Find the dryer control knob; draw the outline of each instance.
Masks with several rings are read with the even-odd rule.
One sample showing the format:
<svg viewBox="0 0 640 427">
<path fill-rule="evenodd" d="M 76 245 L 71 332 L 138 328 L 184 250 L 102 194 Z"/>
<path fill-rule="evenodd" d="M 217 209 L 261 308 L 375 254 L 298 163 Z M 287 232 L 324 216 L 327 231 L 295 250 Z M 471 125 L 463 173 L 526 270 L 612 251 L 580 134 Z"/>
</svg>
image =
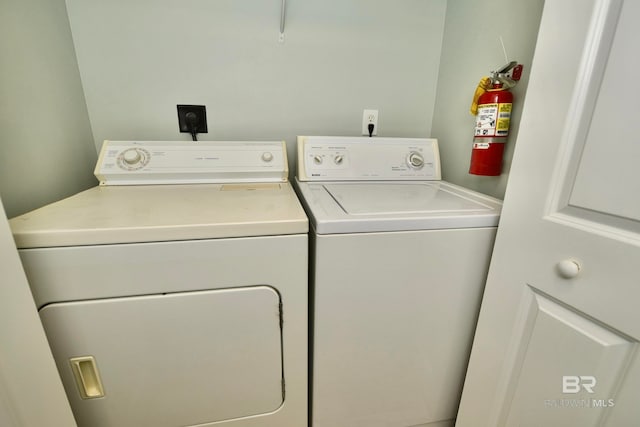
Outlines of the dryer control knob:
<svg viewBox="0 0 640 427">
<path fill-rule="evenodd" d="M 424 159 L 422 155 L 420 153 L 416 152 L 411 152 L 407 158 L 407 161 L 410 167 L 415 169 L 419 169 L 423 167 L 424 165 Z"/>
<path fill-rule="evenodd" d="M 339 165 L 343 163 L 344 157 L 341 155 L 336 155 L 334 158 L 334 163 L 337 165 Z"/>
<path fill-rule="evenodd" d="M 315 155 L 313 158 L 314 163 L 318 165 L 322 164 L 323 162 L 323 158 L 319 155 Z"/>
<path fill-rule="evenodd" d="M 141 161 L 142 157 L 140 153 L 137 149 L 133 148 L 127 150 L 123 153 L 122 158 L 125 163 L 129 165 L 133 165 Z"/>
<path fill-rule="evenodd" d="M 264 162 L 270 162 L 272 161 L 274 157 L 272 153 L 270 152 L 264 152 L 261 157 Z"/>
</svg>

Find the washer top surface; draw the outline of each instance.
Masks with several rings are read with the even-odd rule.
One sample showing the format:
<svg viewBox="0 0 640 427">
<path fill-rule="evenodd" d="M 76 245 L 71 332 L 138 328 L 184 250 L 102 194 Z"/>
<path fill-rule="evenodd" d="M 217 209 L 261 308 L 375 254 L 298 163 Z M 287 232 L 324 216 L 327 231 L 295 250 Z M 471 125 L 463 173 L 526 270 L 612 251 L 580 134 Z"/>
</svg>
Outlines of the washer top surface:
<svg viewBox="0 0 640 427">
<path fill-rule="evenodd" d="M 485 227 L 497 227 L 501 208 L 501 201 L 443 181 L 386 182 L 382 181 L 358 182 L 297 182 L 297 186 L 313 227 L 317 234 L 330 234 L 445 229 Z"/>
<path fill-rule="evenodd" d="M 169 241 L 201 239 L 299 234 L 308 232 L 308 220 L 287 178 L 286 146 L 284 142 L 208 142 L 198 143 L 143 141 L 105 141 L 96 168 L 96 174 L 102 185 L 9 220 L 18 248 L 50 247 Z"/>
<path fill-rule="evenodd" d="M 456 194 L 440 185 L 432 183 L 420 183 L 419 185 L 407 183 L 355 183 L 325 184 L 324 188 L 348 215 L 393 215 L 397 214 L 452 213 L 483 212 L 491 208 L 483 203 Z"/>
</svg>

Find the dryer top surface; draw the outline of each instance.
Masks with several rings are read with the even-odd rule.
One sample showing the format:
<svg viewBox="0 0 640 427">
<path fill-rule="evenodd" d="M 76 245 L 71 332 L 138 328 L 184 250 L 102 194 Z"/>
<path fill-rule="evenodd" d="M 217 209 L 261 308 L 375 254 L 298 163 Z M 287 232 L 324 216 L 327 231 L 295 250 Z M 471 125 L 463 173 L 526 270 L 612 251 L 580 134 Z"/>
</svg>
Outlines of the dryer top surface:
<svg viewBox="0 0 640 427">
<path fill-rule="evenodd" d="M 11 219 L 10 224 L 18 248 L 74 246 L 239 237 L 299 234 L 308 232 L 308 220 L 289 182 L 279 183 L 214 184 L 114 186 L 99 186 Z"/>
</svg>

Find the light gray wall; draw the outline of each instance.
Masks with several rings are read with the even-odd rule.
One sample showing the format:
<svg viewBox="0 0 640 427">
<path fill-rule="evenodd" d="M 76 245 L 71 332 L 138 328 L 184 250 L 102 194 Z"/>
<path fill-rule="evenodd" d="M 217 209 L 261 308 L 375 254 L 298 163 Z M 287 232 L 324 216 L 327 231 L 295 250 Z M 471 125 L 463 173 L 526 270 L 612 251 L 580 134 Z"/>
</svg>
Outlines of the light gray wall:
<svg viewBox="0 0 640 427">
<path fill-rule="evenodd" d="M 471 0 L 448 0 L 435 110 L 431 135 L 439 139 L 443 175 L 443 179 L 500 198 L 504 196 L 519 125 L 544 0 L 515 0 L 507 2 L 494 0 L 483 1 Z M 510 60 L 516 60 L 524 65 L 523 78 L 513 90 L 514 102 L 510 135 L 505 151 L 502 176 L 497 177 L 479 177 L 468 173 L 474 127 L 474 117 L 468 112 L 477 82 L 491 71 L 506 63 L 500 40 L 501 35 Z"/>
<path fill-rule="evenodd" d="M 284 44 L 278 44 L 280 1 L 248 0 L 112 0 L 67 0 L 69 17 L 63 0 L 4 1 L 0 15 L 0 154 L 0 194 L 11 217 L 96 184 L 92 174 L 97 148 L 104 139 L 138 139 L 189 140 L 189 135 L 177 133 L 176 103 L 207 104 L 210 132 L 201 139 L 287 139 L 291 162 L 294 156 L 293 143 L 297 134 L 359 135 L 363 108 L 380 109 L 379 136 L 434 136 L 440 139 L 444 178 L 498 197 L 503 196 L 513 148 L 543 0 L 515 0 L 507 6 L 496 1 L 479 3 L 471 0 L 403 0 L 395 2 L 373 2 L 366 0 L 288 1 Z M 474 118 L 467 111 L 476 82 L 504 60 L 498 37 L 503 36 L 509 55 L 525 64 L 525 78 L 516 89 L 511 141 L 507 146 L 505 173 L 500 178 L 475 177 L 467 174 Z"/>
<path fill-rule="evenodd" d="M 290 163 L 296 135 L 360 135 L 363 108 L 379 109 L 379 136 L 430 136 L 446 4 L 446 0 L 408 0 L 376 2 L 368 0 L 289 0 L 286 11 L 285 43 L 278 43 L 281 1 L 277 0 L 111 0 L 67 0 L 71 25 L 96 145 L 100 146 L 104 139 L 190 140 L 190 135 L 178 132 L 176 104 L 203 104 L 207 106 L 209 133 L 200 135 L 201 140 L 285 139 L 289 144 Z"/>
<path fill-rule="evenodd" d="M 96 155 L 78 69 L 64 0 L 3 0 L 0 10 L 0 109 L 0 191 L 8 217 L 12 217 L 97 184 L 92 174 Z"/>
</svg>

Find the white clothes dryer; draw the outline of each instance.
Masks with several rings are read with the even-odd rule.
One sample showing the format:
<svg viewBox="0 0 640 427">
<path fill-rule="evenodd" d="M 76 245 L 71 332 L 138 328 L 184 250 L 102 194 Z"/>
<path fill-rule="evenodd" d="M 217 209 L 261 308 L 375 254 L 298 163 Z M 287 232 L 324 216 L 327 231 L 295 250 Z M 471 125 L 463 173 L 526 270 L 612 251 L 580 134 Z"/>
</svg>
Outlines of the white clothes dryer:
<svg viewBox="0 0 640 427">
<path fill-rule="evenodd" d="M 307 424 L 307 275 L 308 221 L 288 180 L 285 142 L 149 142 L 105 141 L 95 172 L 102 185 L 12 219 L 10 224 L 57 366 L 78 425 L 91 427 L 186 426 L 265 427 L 302 426 Z"/>
<path fill-rule="evenodd" d="M 313 427 L 407 427 L 411 426 L 448 427 L 454 423 L 501 207 L 499 200 L 441 181 L 437 141 L 433 139 L 298 137 L 297 187 L 311 223 L 310 287 L 312 344 L 310 409 Z"/>
</svg>

